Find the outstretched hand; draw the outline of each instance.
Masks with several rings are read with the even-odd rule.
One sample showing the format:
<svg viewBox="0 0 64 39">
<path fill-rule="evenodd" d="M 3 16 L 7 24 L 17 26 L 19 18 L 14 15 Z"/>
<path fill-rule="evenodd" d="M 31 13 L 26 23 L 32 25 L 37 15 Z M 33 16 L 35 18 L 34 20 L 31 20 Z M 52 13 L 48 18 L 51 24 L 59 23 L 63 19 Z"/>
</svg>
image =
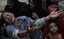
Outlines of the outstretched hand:
<svg viewBox="0 0 64 39">
<path fill-rule="evenodd" d="M 38 29 L 38 27 L 30 27 L 32 28 L 28 27 L 27 26 L 27 31 L 30 32 L 32 32 Z"/>
<path fill-rule="evenodd" d="M 59 15 L 63 13 L 63 11 L 62 10 L 56 11 L 56 9 L 52 11 L 49 16 L 51 17 L 49 18 L 55 18 L 59 16 L 61 16 Z"/>
</svg>

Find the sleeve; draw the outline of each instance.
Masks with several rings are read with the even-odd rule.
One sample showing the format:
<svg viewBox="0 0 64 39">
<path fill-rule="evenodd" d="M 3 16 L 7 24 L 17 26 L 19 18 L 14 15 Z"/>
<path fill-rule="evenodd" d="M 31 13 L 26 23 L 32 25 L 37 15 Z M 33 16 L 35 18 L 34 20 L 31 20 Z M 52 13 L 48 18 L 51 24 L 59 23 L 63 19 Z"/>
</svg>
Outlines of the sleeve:
<svg viewBox="0 0 64 39">
<path fill-rule="evenodd" d="M 37 19 L 34 24 L 36 26 L 40 29 L 46 24 L 46 18 L 44 16 L 43 18 Z"/>
<path fill-rule="evenodd" d="M 13 27 L 8 26 L 7 28 L 7 32 L 8 36 L 13 38 L 20 39 L 17 35 L 17 34 L 19 31 L 20 30 L 16 29 Z"/>
<path fill-rule="evenodd" d="M 25 16 L 21 16 L 16 19 L 25 20 L 23 21 L 27 22 L 27 26 L 31 26 L 32 21 L 34 21 L 29 17 Z"/>
<path fill-rule="evenodd" d="M 20 16 L 18 17 L 17 18 L 17 19 L 22 20 L 26 19 L 28 17 L 24 16 Z"/>
<path fill-rule="evenodd" d="M 27 18 L 27 26 L 31 26 L 32 19 L 31 18 Z"/>
</svg>

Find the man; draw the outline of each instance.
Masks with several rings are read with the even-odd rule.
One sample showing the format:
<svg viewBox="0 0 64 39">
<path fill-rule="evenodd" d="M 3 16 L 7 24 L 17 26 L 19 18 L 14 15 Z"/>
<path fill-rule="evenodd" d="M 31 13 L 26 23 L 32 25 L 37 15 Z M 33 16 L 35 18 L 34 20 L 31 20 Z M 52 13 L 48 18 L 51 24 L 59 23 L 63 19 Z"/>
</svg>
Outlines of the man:
<svg viewBox="0 0 64 39">
<path fill-rule="evenodd" d="M 33 32 L 40 29 L 42 27 L 44 26 L 42 25 L 45 25 L 47 21 L 51 19 L 52 18 L 58 17 L 62 12 L 63 11 L 55 11 L 56 9 L 52 11 L 51 14 L 47 16 L 36 20 L 32 20 L 31 18 L 24 16 L 20 16 L 22 17 L 15 18 L 13 14 L 8 12 L 4 12 L 2 15 L 3 22 L 4 21 L 7 25 L 6 30 L 8 35 L 13 38 L 18 39 L 30 39 L 29 35 Z M 34 39 L 44 39 L 42 37 L 42 33 L 39 33 Z M 40 34 L 40 35 L 39 36 L 39 34 Z M 38 37 L 39 37 L 40 38 L 38 38 Z"/>
</svg>

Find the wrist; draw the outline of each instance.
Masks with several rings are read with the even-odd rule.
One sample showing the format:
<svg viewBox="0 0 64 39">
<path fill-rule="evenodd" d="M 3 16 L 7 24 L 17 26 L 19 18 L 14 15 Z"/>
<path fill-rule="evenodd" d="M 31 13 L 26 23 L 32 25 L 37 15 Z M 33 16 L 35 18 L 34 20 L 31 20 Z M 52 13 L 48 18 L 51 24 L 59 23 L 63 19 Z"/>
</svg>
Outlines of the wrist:
<svg viewBox="0 0 64 39">
<path fill-rule="evenodd" d="M 47 20 L 51 19 L 50 15 L 46 17 L 46 21 Z"/>
</svg>

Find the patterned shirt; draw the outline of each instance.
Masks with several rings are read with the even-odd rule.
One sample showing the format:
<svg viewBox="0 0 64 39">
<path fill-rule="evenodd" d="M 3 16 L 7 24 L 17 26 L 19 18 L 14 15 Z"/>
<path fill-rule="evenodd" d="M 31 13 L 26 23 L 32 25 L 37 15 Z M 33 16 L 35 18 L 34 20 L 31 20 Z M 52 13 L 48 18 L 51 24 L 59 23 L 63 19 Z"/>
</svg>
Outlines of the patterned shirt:
<svg viewBox="0 0 64 39">
<path fill-rule="evenodd" d="M 33 36 L 33 37 L 30 37 L 34 39 L 42 39 L 42 33 L 40 29 L 37 30 L 31 34 L 25 35 L 24 37 L 20 38 L 17 35 L 17 33 L 24 30 L 27 30 L 27 26 L 30 26 L 31 27 L 32 24 L 35 24 L 39 26 L 40 25 L 41 26 L 39 23 L 43 24 L 41 22 L 44 21 L 44 18 L 42 18 L 42 20 L 39 19 L 39 20 L 33 20 L 30 18 L 25 16 L 21 16 L 16 19 L 19 21 L 17 25 L 12 24 L 12 25 L 7 25 L 6 30 L 9 37 L 12 37 L 16 39 L 30 39 L 29 35 Z M 43 26 L 44 24 L 42 25 Z M 38 23 L 38 24 L 37 24 Z M 38 24 L 39 24 L 39 25 Z M 40 27 L 39 27 L 40 28 Z"/>
</svg>

